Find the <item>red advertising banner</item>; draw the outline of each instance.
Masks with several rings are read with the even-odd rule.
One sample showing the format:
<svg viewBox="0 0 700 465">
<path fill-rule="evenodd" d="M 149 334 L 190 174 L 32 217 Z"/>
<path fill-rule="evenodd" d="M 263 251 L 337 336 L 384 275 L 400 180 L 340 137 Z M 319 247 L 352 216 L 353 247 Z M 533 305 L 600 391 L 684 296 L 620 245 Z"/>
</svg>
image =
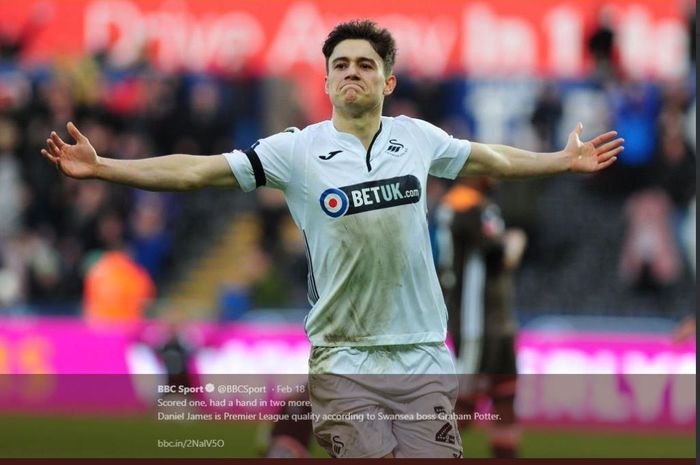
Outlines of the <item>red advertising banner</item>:
<svg viewBox="0 0 700 465">
<path fill-rule="evenodd" d="M 0 35 L 13 40 L 28 32 L 28 46 L 23 56 L 28 62 L 104 50 L 114 65 L 127 65 L 146 55 L 164 70 L 216 70 L 284 75 L 323 71 L 321 44 L 330 29 L 339 21 L 360 17 L 370 18 L 394 32 L 399 47 L 398 70 L 421 76 L 440 76 L 454 72 L 477 76 L 549 75 L 560 77 L 575 77 L 586 73 L 591 65 L 587 50 L 587 41 L 602 12 L 610 18 L 616 35 L 617 53 L 622 69 L 635 77 L 673 78 L 684 74 L 688 68 L 688 41 L 687 22 L 682 1 L 646 0 L 571 1 L 561 0 L 539 0 L 532 2 L 513 0 L 442 0 L 436 3 L 413 0 L 358 0 L 351 2 L 324 0 L 200 0 L 196 1 L 174 0 L 0 0 Z"/>
</svg>

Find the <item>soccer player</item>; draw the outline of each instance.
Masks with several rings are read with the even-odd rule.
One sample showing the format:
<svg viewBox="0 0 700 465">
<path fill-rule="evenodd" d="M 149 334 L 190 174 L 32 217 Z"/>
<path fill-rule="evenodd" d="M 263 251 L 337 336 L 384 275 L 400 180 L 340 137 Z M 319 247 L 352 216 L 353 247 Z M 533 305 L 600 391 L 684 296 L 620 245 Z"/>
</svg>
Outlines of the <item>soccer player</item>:
<svg viewBox="0 0 700 465">
<path fill-rule="evenodd" d="M 512 458 L 516 456 L 521 436 L 514 409 L 517 376 L 515 346 L 516 323 L 512 308 L 512 273 L 519 265 L 527 242 L 525 233 L 518 229 L 506 229 L 499 207 L 489 198 L 495 183 L 492 178 L 484 176 L 462 177 L 446 194 L 438 211 L 440 254 L 440 277 L 444 288 L 449 318 L 448 328 L 454 342 L 457 371 L 460 375 L 460 386 L 456 410 L 462 419 L 473 413 L 479 400 L 484 397 L 490 400 L 493 412 L 499 418 L 486 424 L 492 455 L 496 458 Z M 466 421 L 458 426 L 467 426 L 470 422 Z"/>
<path fill-rule="evenodd" d="M 297 130 L 286 131 L 260 140 L 247 150 L 211 156 L 178 154 L 133 160 L 120 160 L 99 156 L 73 123 L 66 125 L 76 144 L 68 144 L 53 131 L 42 154 L 67 176 L 103 180 L 149 190 L 185 191 L 207 187 L 239 187 L 247 192 L 264 185 L 283 191 L 293 219 L 302 232 L 307 248 L 309 298 L 313 305 L 304 323 L 312 348 L 309 364 L 311 404 L 318 419 L 313 428 L 319 443 L 335 457 L 452 457 L 461 455 L 461 440 L 444 416 L 453 410 L 457 385 L 453 361 L 445 344 L 447 313 L 431 255 L 426 216 L 425 188 L 428 175 L 450 178 L 472 175 L 489 175 L 506 178 L 549 175 L 568 171 L 592 173 L 612 165 L 623 148 L 614 130 L 584 142 L 579 139 L 583 129 L 580 122 L 570 134 L 566 147 L 557 153 L 536 153 L 511 147 L 458 140 L 425 121 L 406 117 L 382 117 L 383 99 L 394 91 L 398 80 L 392 72 L 397 49 L 390 33 L 370 21 L 353 21 L 335 26 L 323 45 L 326 67 L 325 89 L 333 106 L 331 119 Z M 441 417 L 414 421 L 399 416 L 403 411 Z M 373 374 L 397 374 L 400 378 L 362 377 Z"/>
<path fill-rule="evenodd" d="M 283 406 L 281 414 L 287 416 L 273 423 L 266 440 L 264 458 L 308 458 L 310 451 L 311 442 L 313 434 L 311 420 L 300 420 L 292 418 L 306 418 L 313 410 L 306 405 L 308 399 L 308 389 L 301 393 L 297 393 L 289 399 L 296 402 L 288 402 Z"/>
</svg>

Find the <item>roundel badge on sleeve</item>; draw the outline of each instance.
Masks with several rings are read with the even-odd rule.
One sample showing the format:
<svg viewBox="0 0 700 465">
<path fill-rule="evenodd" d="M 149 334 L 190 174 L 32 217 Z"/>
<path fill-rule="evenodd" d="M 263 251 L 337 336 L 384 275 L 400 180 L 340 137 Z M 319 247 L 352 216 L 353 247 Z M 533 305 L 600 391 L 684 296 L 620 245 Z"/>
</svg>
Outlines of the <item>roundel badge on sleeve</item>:
<svg viewBox="0 0 700 465">
<path fill-rule="evenodd" d="M 343 215 L 347 212 L 349 205 L 348 197 L 343 191 L 333 188 L 329 188 L 322 193 L 320 197 L 320 204 L 323 211 L 328 215 L 334 218 L 337 218 Z"/>
</svg>

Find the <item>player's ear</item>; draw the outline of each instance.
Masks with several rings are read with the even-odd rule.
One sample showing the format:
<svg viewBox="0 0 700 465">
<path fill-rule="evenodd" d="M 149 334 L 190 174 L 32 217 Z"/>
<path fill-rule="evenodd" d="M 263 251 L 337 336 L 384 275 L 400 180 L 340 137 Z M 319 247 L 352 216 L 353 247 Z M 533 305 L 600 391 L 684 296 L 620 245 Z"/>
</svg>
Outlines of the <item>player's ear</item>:
<svg viewBox="0 0 700 465">
<path fill-rule="evenodd" d="M 324 79 L 324 90 L 327 95 L 329 94 L 328 81 L 328 76 L 326 75 Z"/>
<path fill-rule="evenodd" d="M 393 73 L 386 78 L 383 93 L 386 97 L 387 96 L 393 93 L 394 89 L 396 88 L 397 80 L 396 76 Z"/>
</svg>

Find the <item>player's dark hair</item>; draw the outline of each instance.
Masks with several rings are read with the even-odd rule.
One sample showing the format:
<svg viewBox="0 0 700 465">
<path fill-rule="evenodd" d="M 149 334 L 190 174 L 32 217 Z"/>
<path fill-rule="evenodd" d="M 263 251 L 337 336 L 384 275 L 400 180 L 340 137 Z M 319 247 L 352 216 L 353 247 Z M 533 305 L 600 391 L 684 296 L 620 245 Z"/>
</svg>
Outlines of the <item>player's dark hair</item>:
<svg viewBox="0 0 700 465">
<path fill-rule="evenodd" d="M 378 27 L 377 24 L 369 20 L 353 20 L 338 24 L 329 34 L 324 43 L 322 50 L 326 60 L 326 68 L 328 72 L 329 59 L 335 48 L 341 42 L 348 39 L 359 39 L 368 41 L 381 58 L 383 62 L 385 73 L 388 77 L 393 68 L 397 51 L 394 39 L 391 34 L 387 29 Z"/>
</svg>

